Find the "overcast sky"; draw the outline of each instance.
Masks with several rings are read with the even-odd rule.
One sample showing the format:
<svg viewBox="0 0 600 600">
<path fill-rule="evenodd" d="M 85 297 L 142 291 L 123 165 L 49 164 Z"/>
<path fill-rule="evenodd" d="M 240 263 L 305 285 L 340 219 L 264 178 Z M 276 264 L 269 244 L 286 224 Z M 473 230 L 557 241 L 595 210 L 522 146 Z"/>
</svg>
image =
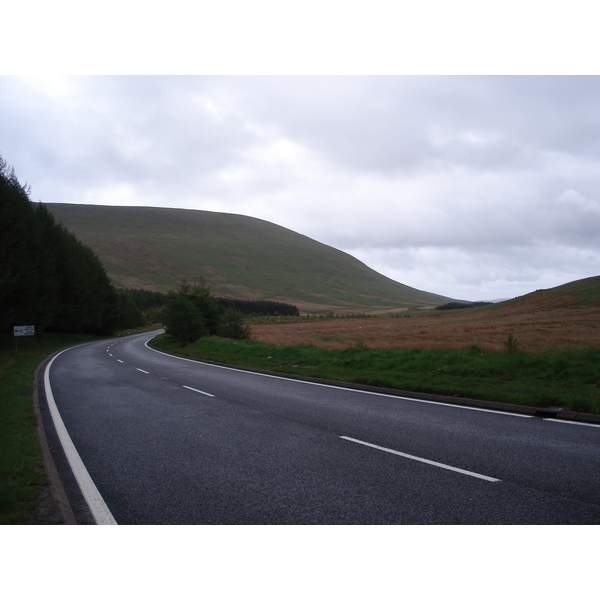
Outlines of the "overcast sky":
<svg viewBox="0 0 600 600">
<path fill-rule="evenodd" d="M 6 76 L 0 77 L 0 153 L 15 169 L 20 181 L 31 185 L 33 201 L 188 208 L 242 214 L 271 221 L 352 254 L 381 273 L 403 283 L 454 298 L 473 300 L 511 297 L 600 273 L 600 77 L 484 76 L 128 76 L 30 77 Z"/>
<path fill-rule="evenodd" d="M 94 204 L 177 207 L 242 214 L 272 221 L 353 255 L 381 273 L 410 286 L 451 297 L 470 300 L 506 298 L 600 274 L 600 86 L 599 76 L 556 76 L 553 71 L 570 72 L 564 60 L 568 48 L 578 48 L 575 72 L 587 72 L 594 20 L 550 8 L 541 21 L 537 8 L 527 15 L 528 3 L 515 3 L 516 19 L 507 10 L 493 14 L 470 2 L 463 31 L 449 20 L 463 18 L 456 5 L 426 2 L 420 11 L 384 14 L 383 3 L 373 0 L 370 11 L 334 9 L 335 2 L 317 3 L 318 20 L 307 10 L 293 13 L 261 0 L 250 12 L 243 3 L 233 13 L 230 1 L 208 10 L 201 21 L 135 9 L 135 2 L 109 3 L 106 10 L 84 21 L 98 26 L 77 29 L 54 8 L 27 20 L 27 35 L 18 28 L 9 29 L 11 56 L 22 56 L 23 64 L 5 61 L 10 70 L 0 77 L 0 152 L 22 182 L 30 184 L 34 201 Z M 465 69 L 454 68 L 465 57 L 481 57 L 494 74 L 481 76 L 461 74 L 486 71 L 468 62 Z M 500 69 L 493 57 L 504 58 L 517 47 L 517 60 Z M 550 56 L 551 68 L 542 68 L 528 57 Z M 173 46 L 179 52 L 171 64 L 163 61 Z M 126 16 L 139 25 L 130 37 Z M 159 75 L 155 73 L 201 73 L 193 76 Z M 110 7 L 118 7 L 121 19 L 114 20 Z M 395 72 L 391 58 L 404 58 Z M 95 74 L 64 77 L 62 72 Z M 449 72 L 459 75 L 420 75 Z"/>
</svg>

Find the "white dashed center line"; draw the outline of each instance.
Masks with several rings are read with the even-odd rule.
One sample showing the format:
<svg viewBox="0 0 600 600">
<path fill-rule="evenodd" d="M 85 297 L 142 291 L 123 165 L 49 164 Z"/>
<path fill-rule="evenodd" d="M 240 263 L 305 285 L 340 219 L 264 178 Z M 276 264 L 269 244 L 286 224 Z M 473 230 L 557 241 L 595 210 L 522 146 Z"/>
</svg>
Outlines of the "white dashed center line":
<svg viewBox="0 0 600 600">
<path fill-rule="evenodd" d="M 205 395 L 214 398 L 215 396 L 209 393 L 184 385 L 183 387 L 191 391 Z"/>
<path fill-rule="evenodd" d="M 403 457 L 409 459 L 421 462 L 444 469 L 449 470 L 481 479 L 492 482 L 499 482 L 499 479 L 480 474 L 441 463 L 418 457 L 391 449 L 373 444 L 346 436 L 340 436 L 340 438 L 349 441 L 376 449 Z"/>
</svg>

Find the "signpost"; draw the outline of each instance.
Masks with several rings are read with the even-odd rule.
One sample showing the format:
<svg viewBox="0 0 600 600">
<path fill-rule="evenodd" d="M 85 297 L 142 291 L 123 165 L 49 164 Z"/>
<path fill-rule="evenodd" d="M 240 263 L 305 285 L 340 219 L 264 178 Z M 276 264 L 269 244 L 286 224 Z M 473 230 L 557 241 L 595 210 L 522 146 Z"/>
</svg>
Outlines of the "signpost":
<svg viewBox="0 0 600 600">
<path fill-rule="evenodd" d="M 18 337 L 31 336 L 35 336 L 35 326 L 31 325 L 24 326 L 14 326 L 15 347 L 15 351 L 17 354 L 18 350 L 17 344 Z"/>
<path fill-rule="evenodd" d="M 34 336 L 35 334 L 35 327 L 32 325 L 28 326 L 15 326 L 14 329 L 14 335 L 15 337 L 20 336 Z"/>
</svg>

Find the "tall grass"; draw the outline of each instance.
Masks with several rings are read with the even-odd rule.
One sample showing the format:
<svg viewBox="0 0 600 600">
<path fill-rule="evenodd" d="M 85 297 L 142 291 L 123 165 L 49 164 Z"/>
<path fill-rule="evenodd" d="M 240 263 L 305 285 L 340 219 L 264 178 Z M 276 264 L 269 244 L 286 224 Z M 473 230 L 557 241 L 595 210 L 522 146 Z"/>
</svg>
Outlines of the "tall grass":
<svg viewBox="0 0 600 600">
<path fill-rule="evenodd" d="M 151 343 L 160 349 L 212 361 L 279 372 L 417 392 L 472 398 L 530 406 L 557 406 L 580 412 L 600 413 L 600 349 L 587 349 L 559 350 L 533 354 L 515 351 L 507 352 L 488 351 L 476 346 L 461 350 L 383 349 L 372 349 L 364 345 L 340 350 L 328 350 L 309 345 L 281 346 L 252 341 L 236 341 L 215 337 L 206 337 L 186 346 L 173 343 L 165 335 L 155 338 Z"/>
</svg>

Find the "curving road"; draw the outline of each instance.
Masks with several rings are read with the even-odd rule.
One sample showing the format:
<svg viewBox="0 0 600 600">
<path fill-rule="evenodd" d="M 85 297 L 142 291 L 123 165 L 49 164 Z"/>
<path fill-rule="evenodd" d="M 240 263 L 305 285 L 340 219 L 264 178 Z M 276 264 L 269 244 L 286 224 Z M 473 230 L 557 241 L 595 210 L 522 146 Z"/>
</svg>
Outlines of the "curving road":
<svg viewBox="0 0 600 600">
<path fill-rule="evenodd" d="M 172 524 L 599 524 L 600 516 L 600 427 L 416 400 L 253 373 L 164 355 L 144 345 L 156 332 L 75 347 L 57 355 L 41 374 L 42 416 L 58 468 L 78 523 Z"/>
</svg>

